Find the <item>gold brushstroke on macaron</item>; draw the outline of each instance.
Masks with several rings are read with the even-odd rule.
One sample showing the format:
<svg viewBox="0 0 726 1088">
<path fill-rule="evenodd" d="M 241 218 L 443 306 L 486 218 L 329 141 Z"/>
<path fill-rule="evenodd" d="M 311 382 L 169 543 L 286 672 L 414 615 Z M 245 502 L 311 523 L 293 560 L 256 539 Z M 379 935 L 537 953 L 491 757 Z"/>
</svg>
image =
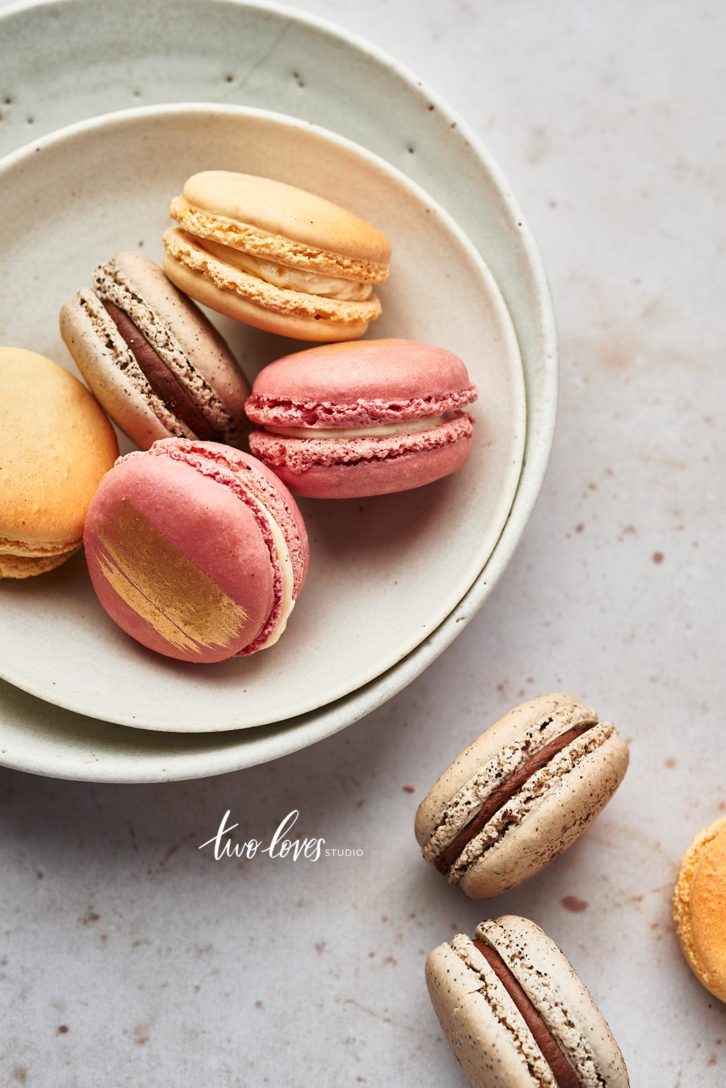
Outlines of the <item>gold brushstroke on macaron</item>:
<svg viewBox="0 0 726 1088">
<path fill-rule="evenodd" d="M 99 539 L 106 554 L 99 553 L 98 561 L 103 574 L 120 598 L 176 649 L 192 651 L 227 645 L 237 639 L 248 620 L 248 615 L 243 606 L 229 597 L 219 585 L 165 539 L 128 500 L 123 500 Z"/>
</svg>

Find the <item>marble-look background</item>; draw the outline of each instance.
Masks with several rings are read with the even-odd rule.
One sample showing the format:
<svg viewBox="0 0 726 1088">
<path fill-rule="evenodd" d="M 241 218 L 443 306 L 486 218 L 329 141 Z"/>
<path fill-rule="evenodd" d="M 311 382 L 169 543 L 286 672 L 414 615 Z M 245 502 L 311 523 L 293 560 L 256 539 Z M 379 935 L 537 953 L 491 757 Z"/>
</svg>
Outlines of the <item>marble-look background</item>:
<svg viewBox="0 0 726 1088">
<path fill-rule="evenodd" d="M 724 258 L 726 11 L 719 3 L 481 2 L 369 0 L 366 5 L 307 0 L 293 6 L 332 19 L 383 47 L 419 73 L 471 122 L 505 169 L 542 247 L 551 278 L 561 333 L 561 410 L 557 439 L 542 496 L 519 551 L 492 598 L 449 651 L 397 699 L 338 736 L 278 763 L 212 780 L 146 788 L 64 783 L 0 770 L 0 1008 L 0 1082 L 11 1086 L 194 1085 L 459 1088 L 465 1083 L 431 1012 L 421 975 L 427 949 L 485 915 L 514 911 L 532 915 L 562 944 L 601 1004 L 626 1055 L 634 1088 L 716 1088 L 726 1077 L 726 1011 L 689 976 L 672 936 L 668 902 L 678 860 L 696 829 L 726 811 L 723 540 Z M 560 687 L 573 690 L 619 724 L 632 742 L 632 768 L 619 795 L 583 840 L 548 872 L 513 894 L 482 906 L 469 902 L 418 859 L 411 828 L 416 804 L 444 763 L 507 706 L 525 696 Z M 300 808 L 302 834 L 324 836 L 328 846 L 363 849 L 363 857 L 299 861 L 216 861 L 198 848 L 230 808 L 241 838 L 266 838 L 291 808 Z"/>
</svg>

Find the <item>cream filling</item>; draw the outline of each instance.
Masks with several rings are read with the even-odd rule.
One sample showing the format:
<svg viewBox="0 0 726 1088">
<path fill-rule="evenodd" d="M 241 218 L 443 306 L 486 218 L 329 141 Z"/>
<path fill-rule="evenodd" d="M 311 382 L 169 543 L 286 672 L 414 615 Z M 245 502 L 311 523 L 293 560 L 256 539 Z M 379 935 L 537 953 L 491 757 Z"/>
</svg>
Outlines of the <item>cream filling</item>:
<svg viewBox="0 0 726 1088">
<path fill-rule="evenodd" d="M 321 429 L 323 428 L 282 427 L 269 424 L 262 424 L 266 432 L 288 437 L 307 439 L 331 439 L 364 437 L 369 438 L 385 437 L 400 434 L 408 434 L 432 429 L 454 418 L 457 413 L 448 413 L 416 420 L 386 424 L 376 424 L 354 428 Z"/>
<path fill-rule="evenodd" d="M 206 238 L 196 238 L 197 243 L 219 260 L 279 288 L 347 301 L 364 301 L 371 297 L 373 287 L 371 283 L 364 283 L 293 268 L 257 257 Z"/>
<path fill-rule="evenodd" d="M 289 550 L 284 534 L 279 524 L 266 508 L 260 503 L 259 509 L 267 521 L 272 537 L 275 554 L 281 569 L 282 583 L 282 598 L 280 614 L 277 624 L 263 644 L 257 650 L 265 649 L 275 645 L 284 632 L 289 618 L 296 602 L 293 597 L 294 579 L 293 568 Z"/>
</svg>

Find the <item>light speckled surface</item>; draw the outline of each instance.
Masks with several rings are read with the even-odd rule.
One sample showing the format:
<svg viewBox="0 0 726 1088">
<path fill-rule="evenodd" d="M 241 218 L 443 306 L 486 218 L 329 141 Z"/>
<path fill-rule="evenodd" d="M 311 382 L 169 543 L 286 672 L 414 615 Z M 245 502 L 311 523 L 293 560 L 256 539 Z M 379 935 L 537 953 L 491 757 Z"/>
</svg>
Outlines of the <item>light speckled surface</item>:
<svg viewBox="0 0 726 1088">
<path fill-rule="evenodd" d="M 442 1039 L 422 982 L 425 952 L 457 930 L 471 932 L 482 914 L 528 913 L 560 942 L 610 1022 L 638 1088 L 718 1088 L 726 1067 L 726 1009 L 699 987 L 682 961 L 669 922 L 670 883 L 695 830 L 719 817 L 726 805 L 721 551 L 726 519 L 721 499 L 725 441 L 718 414 L 724 391 L 720 313 L 724 272 L 723 199 L 726 153 L 713 119 L 722 91 L 722 50 L 726 16 L 713 2 L 648 4 L 636 24 L 629 5 L 442 3 L 426 9 L 410 0 L 342 7 L 331 0 L 308 1 L 299 8 L 338 19 L 409 63 L 464 113 L 497 156 L 521 198 L 549 265 L 563 348 L 560 425 L 545 489 L 522 545 L 492 598 L 451 649 L 407 690 L 356 727 L 281 762 L 213 780 L 149 787 L 80 786 L 0 771 L 2 842 L 0 999 L 11 1008 L 2 1021 L 1 1082 L 58 1088 L 149 1083 L 250 1085 L 464 1088 L 465 1082 Z M 632 740 L 632 766 L 618 796 L 581 841 L 547 873 L 484 910 L 448 886 L 419 857 L 412 830 L 415 806 L 444 765 L 489 722 L 520 698 L 561 686 L 594 705 Z M 365 851 L 363 858 L 216 863 L 197 849 L 230 807 L 242 837 L 264 837 L 296 805 L 303 811 L 304 832 Z"/>
</svg>

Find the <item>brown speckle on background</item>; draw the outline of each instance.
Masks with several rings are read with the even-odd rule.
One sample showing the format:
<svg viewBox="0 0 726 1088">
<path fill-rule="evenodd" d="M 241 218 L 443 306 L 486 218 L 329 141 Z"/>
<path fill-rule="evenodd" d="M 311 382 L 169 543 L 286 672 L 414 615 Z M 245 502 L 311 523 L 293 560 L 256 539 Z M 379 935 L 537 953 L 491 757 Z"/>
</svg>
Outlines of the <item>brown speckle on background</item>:
<svg viewBox="0 0 726 1088">
<path fill-rule="evenodd" d="M 664 553 L 660 551 L 655 551 L 652 555 L 651 559 L 654 564 L 659 565 L 664 561 L 665 557 Z"/>
<path fill-rule="evenodd" d="M 69 1031 L 69 1027 L 65 1024 L 60 1024 L 56 1030 L 56 1034 L 61 1035 L 67 1034 Z"/>
<path fill-rule="evenodd" d="M 410 794 L 415 792 L 415 787 L 412 785 L 407 784 L 402 787 L 403 791 Z"/>
<path fill-rule="evenodd" d="M 635 360 L 635 351 L 633 345 L 623 338 L 618 336 L 613 336 L 606 340 L 601 349 L 600 356 L 600 363 L 605 369 L 618 371 L 628 368 Z"/>
<path fill-rule="evenodd" d="M 572 895 L 568 895 L 561 899 L 561 905 L 567 910 L 574 913 L 578 913 L 583 912 L 588 909 L 589 903 L 584 900 Z"/>
</svg>

